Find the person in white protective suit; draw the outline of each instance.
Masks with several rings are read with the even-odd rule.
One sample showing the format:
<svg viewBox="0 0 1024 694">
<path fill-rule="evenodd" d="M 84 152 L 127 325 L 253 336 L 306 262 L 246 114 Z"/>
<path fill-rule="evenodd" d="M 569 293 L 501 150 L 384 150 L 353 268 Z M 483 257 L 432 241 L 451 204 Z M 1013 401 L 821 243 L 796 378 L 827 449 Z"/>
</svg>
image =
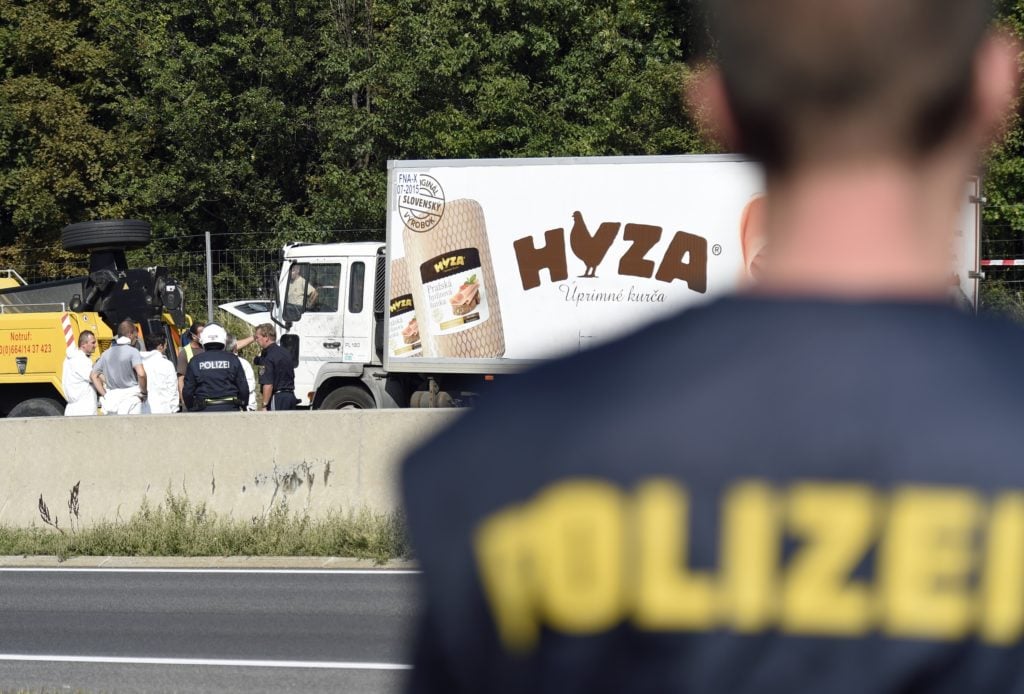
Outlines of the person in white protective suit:
<svg viewBox="0 0 1024 694">
<path fill-rule="evenodd" d="M 85 330 L 80 333 L 77 346 L 68 348 L 62 372 L 62 386 L 67 404 L 64 412 L 65 416 L 85 416 L 97 414 L 98 402 L 97 394 L 90 377 L 93 366 L 91 357 L 98 345 L 93 331 Z"/>
</svg>

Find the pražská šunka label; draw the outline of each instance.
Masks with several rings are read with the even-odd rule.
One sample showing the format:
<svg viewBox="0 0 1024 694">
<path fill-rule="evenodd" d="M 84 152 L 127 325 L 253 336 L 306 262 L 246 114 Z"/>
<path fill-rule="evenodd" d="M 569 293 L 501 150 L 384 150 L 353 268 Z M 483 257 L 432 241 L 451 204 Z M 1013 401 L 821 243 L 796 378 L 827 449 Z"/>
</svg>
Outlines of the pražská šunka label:
<svg viewBox="0 0 1024 694">
<path fill-rule="evenodd" d="M 391 357 L 411 357 L 420 354 L 422 350 L 422 343 L 412 294 L 406 294 L 394 298 L 391 302 L 389 308 L 389 346 Z"/>
<path fill-rule="evenodd" d="M 431 321 L 431 334 L 436 336 L 457 333 L 484 323 L 489 319 L 488 300 L 484 286 L 484 276 L 479 251 L 475 248 L 462 248 L 430 259 L 419 266 L 425 296 L 428 303 L 423 312 L 426 318 Z"/>
</svg>

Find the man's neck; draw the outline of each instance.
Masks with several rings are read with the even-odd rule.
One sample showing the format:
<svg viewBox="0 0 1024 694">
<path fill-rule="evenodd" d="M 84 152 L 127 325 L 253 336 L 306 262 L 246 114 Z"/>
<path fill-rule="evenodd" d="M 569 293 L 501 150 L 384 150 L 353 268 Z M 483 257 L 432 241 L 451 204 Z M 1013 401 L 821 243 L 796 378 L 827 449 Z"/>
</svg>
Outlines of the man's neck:
<svg viewBox="0 0 1024 694">
<path fill-rule="evenodd" d="M 833 296 L 843 298 L 941 298 L 948 289 L 952 271 L 952 242 L 958 198 L 953 185 L 941 185 L 938 175 L 930 180 L 920 171 L 890 163 L 880 162 L 840 168 L 814 170 L 770 183 L 767 198 L 768 241 L 766 267 L 756 290 L 760 293 Z"/>
</svg>

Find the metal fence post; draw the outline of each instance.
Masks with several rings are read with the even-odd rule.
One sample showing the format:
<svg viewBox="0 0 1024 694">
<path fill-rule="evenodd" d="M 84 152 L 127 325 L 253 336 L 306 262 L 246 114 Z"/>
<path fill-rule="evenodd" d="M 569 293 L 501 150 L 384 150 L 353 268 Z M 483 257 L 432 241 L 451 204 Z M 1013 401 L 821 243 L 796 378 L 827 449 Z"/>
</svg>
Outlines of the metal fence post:
<svg viewBox="0 0 1024 694">
<path fill-rule="evenodd" d="M 211 239 L 211 235 L 208 230 L 205 234 L 206 264 L 207 305 L 208 311 L 207 322 L 212 323 L 214 319 L 213 297 L 212 262 Z"/>
</svg>

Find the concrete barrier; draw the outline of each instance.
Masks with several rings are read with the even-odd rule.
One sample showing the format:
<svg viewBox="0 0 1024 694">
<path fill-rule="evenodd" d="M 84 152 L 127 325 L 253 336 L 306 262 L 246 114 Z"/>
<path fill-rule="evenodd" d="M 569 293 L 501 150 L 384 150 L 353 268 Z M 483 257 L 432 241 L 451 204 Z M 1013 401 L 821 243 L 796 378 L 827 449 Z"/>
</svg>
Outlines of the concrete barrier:
<svg viewBox="0 0 1024 694">
<path fill-rule="evenodd" d="M 145 500 L 153 507 L 163 502 L 168 492 L 202 503 L 221 516 L 244 520 L 263 515 L 283 499 L 291 510 L 317 517 L 350 510 L 393 511 L 399 507 L 397 484 L 400 464 L 409 449 L 461 414 L 450 410 L 312 411 L 56 418 L 0 419 L 6 472 L 0 483 L 0 524 L 19 526 L 40 525 L 39 496 L 64 528 L 68 523 L 70 489 L 79 482 L 79 519 L 83 526 L 106 520 L 128 519 Z"/>
</svg>

